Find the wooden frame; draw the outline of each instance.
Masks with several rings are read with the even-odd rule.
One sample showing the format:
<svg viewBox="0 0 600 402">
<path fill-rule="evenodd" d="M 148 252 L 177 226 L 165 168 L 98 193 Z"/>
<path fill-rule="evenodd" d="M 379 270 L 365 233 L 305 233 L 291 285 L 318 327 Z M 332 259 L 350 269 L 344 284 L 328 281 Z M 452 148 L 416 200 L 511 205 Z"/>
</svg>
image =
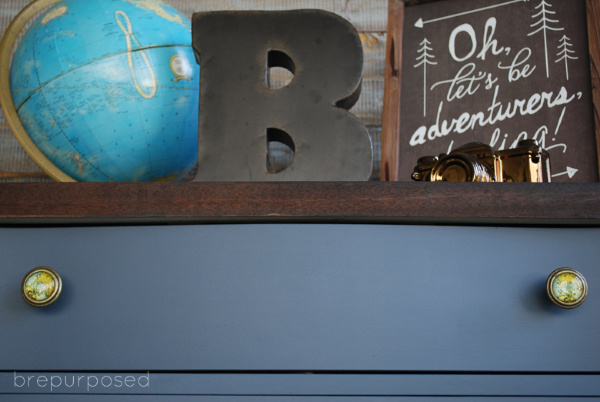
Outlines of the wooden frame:
<svg viewBox="0 0 600 402">
<path fill-rule="evenodd" d="M 0 225 L 150 224 L 255 223 L 305 222 L 346 223 L 532 225 L 571 225 L 600 226 L 600 183 L 496 183 L 440 183 L 380 182 L 358 183 L 349 182 L 215 183 L 54 183 L 0 184 Z"/>
<path fill-rule="evenodd" d="M 388 32 L 385 75 L 384 107 L 383 111 L 382 132 L 381 180 L 392 181 L 399 181 L 399 156 L 401 151 L 399 144 L 399 134 L 401 118 L 400 113 L 402 77 L 402 51 L 405 7 L 417 5 L 440 0 L 389 0 L 388 13 Z M 591 82 L 597 154 L 600 156 L 600 0 L 586 0 L 588 42 L 590 62 Z M 600 161 L 598 161 L 598 170 L 600 173 Z"/>
</svg>

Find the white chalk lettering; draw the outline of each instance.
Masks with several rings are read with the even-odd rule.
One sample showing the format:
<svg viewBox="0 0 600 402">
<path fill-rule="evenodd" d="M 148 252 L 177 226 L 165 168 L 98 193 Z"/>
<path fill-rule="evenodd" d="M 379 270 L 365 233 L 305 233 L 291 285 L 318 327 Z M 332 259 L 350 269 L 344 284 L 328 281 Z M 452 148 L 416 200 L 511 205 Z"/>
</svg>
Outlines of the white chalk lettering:
<svg viewBox="0 0 600 402">
<path fill-rule="evenodd" d="M 474 74 L 476 67 L 474 63 L 468 63 L 463 66 L 452 79 L 440 81 L 432 85 L 431 89 L 443 84 L 449 84 L 446 100 L 450 102 L 456 99 L 461 99 L 466 96 L 475 94 L 478 90 L 480 86 L 477 82 L 485 78 L 485 73 Z"/>
<path fill-rule="evenodd" d="M 519 51 L 513 60 L 510 66 L 504 66 L 498 63 L 498 68 L 505 70 L 509 70 L 508 73 L 508 81 L 513 82 L 518 80 L 521 78 L 527 78 L 532 74 L 536 67 L 529 64 L 526 64 L 530 57 L 532 52 L 530 48 L 525 47 Z M 523 61 L 518 59 L 523 56 Z M 526 55 L 522 56 L 523 52 Z"/>
<path fill-rule="evenodd" d="M 423 32 L 413 67 L 423 73 L 417 89 L 422 93 L 423 118 L 409 116 L 402 132 L 413 131 L 408 142 L 410 147 L 417 147 L 434 142 L 450 152 L 457 142 L 486 141 L 496 150 L 513 149 L 524 139 L 534 139 L 546 150 L 554 149 L 553 154 L 567 151 L 567 145 L 563 141 L 573 142 L 581 140 L 579 135 L 559 135 L 562 126 L 572 123 L 574 118 L 581 116 L 579 100 L 585 99 L 583 92 L 577 91 L 572 70 L 579 59 L 578 48 L 571 41 L 572 27 L 559 25 L 565 19 L 553 14 L 563 14 L 566 6 L 561 6 L 554 12 L 549 0 L 535 0 L 537 5 L 515 4 L 531 0 L 501 0 L 496 4 L 480 8 L 462 7 L 458 11 L 449 6 L 447 15 L 422 17 L 413 25 Z M 472 19 L 463 18 L 452 23 L 451 19 L 511 4 L 516 5 L 513 10 Z M 565 172 L 554 174 L 573 176 L 578 169 L 567 167 Z M 550 58 L 550 49 L 556 47 L 554 64 Z M 408 99 L 412 100 L 413 84 L 409 83 Z M 545 62 L 546 74 L 537 67 Z M 434 104 L 438 104 L 437 113 L 433 118 Z M 512 28 L 521 24 L 525 30 Z M 446 20 L 434 28 L 433 24 Z"/>
<path fill-rule="evenodd" d="M 477 46 L 477 41 L 474 29 L 470 24 L 465 23 L 459 26 L 453 30 L 450 36 L 449 41 L 449 52 L 453 59 L 459 62 L 462 62 L 468 59 L 475 53 Z M 457 56 L 456 51 L 456 38 L 461 31 L 465 33 L 469 36 L 471 43 L 471 49 L 466 56 L 462 57 Z"/>
<path fill-rule="evenodd" d="M 498 43 L 496 39 L 492 39 L 495 32 L 497 22 L 496 18 L 492 17 L 486 21 L 484 31 L 483 48 L 477 56 L 478 59 L 485 60 L 486 53 L 491 49 L 493 55 L 498 55 L 504 51 L 504 47 L 498 47 Z"/>
<path fill-rule="evenodd" d="M 532 115 L 540 111 L 543 107 L 550 108 L 568 104 L 575 99 L 577 95 L 569 95 L 567 89 L 563 87 L 556 93 L 552 92 L 545 92 L 535 93 L 525 99 L 515 99 L 504 104 L 497 100 L 499 89 L 496 85 L 491 105 L 484 111 L 474 113 L 464 112 L 455 118 L 442 120 L 443 102 L 440 102 L 435 124 L 428 127 L 422 126 L 415 130 L 409 142 L 410 146 L 420 145 L 448 135 L 452 133 L 461 134 L 479 127 L 489 126 L 505 120 L 513 118 L 518 115 L 523 116 Z M 494 132 L 494 145 L 499 137 L 499 133 Z"/>
</svg>

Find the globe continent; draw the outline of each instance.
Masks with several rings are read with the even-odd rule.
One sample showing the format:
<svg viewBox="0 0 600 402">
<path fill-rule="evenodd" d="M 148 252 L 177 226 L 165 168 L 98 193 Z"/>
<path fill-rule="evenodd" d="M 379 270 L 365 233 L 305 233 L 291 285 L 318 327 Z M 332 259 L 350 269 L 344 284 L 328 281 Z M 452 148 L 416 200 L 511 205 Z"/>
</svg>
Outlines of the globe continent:
<svg viewBox="0 0 600 402">
<path fill-rule="evenodd" d="M 43 12 L 26 32 L 15 53 L 10 73 L 11 95 L 21 122 L 36 147 L 60 170 L 77 181 L 142 181 L 178 179 L 191 172 L 197 163 L 199 70 L 191 45 L 191 23 L 183 14 L 168 5 L 155 0 L 68 0 L 57 3 Z"/>
<path fill-rule="evenodd" d="M 45 301 L 53 294 L 56 289 L 56 284 L 54 280 L 51 275 L 45 272 L 38 272 L 29 277 L 26 281 L 25 286 L 25 290 L 30 298 L 36 301 Z"/>
</svg>

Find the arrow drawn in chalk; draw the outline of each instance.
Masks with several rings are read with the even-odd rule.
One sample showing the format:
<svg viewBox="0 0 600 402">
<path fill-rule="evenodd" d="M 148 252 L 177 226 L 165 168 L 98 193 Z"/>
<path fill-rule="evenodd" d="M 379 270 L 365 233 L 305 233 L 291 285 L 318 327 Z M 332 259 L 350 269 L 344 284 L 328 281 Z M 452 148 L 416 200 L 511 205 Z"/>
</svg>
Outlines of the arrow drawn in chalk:
<svg viewBox="0 0 600 402">
<path fill-rule="evenodd" d="M 564 172 L 553 174 L 552 177 L 556 177 L 566 175 L 568 175 L 569 178 L 572 178 L 578 171 L 578 169 L 572 168 L 567 166 L 567 170 Z"/>
<path fill-rule="evenodd" d="M 526 2 L 530 0 L 512 0 L 506 2 L 485 7 L 464 12 L 442 17 L 437 18 L 425 21 L 421 18 L 416 22 L 414 26 L 418 28 L 422 28 L 426 24 L 440 21 L 457 17 L 470 14 L 479 12 L 515 3 L 522 2 Z"/>
</svg>

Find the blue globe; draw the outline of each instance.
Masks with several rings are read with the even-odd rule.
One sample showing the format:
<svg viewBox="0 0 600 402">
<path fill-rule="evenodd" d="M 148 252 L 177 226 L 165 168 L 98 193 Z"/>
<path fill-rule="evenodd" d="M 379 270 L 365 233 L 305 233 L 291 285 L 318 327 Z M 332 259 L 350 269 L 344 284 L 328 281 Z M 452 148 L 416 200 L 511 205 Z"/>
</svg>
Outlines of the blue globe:
<svg viewBox="0 0 600 402">
<path fill-rule="evenodd" d="M 199 71 L 191 45 L 191 23 L 183 14 L 168 5 L 155 0 L 67 0 L 57 2 L 43 12 L 27 30 L 14 55 L 10 73 L 10 91 L 20 121 L 36 147 L 62 172 L 77 181 L 147 181 L 180 179 L 195 168 L 197 162 Z"/>
</svg>

